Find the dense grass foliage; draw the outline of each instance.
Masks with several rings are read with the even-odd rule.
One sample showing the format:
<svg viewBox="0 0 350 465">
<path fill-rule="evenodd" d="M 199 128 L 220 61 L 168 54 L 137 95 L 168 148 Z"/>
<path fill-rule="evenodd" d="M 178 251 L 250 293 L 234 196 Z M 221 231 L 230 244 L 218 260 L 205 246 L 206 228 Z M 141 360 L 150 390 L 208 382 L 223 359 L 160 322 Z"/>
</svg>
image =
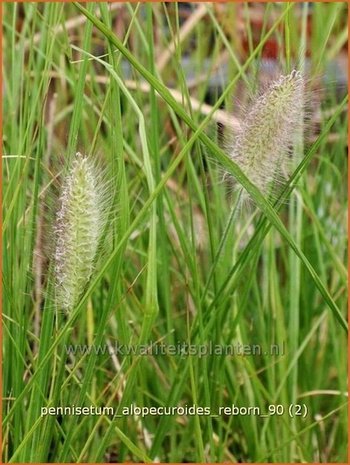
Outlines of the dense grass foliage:
<svg viewBox="0 0 350 465">
<path fill-rule="evenodd" d="M 3 81 L 3 460 L 7 462 L 324 462 L 347 461 L 346 252 L 347 88 L 346 84 L 347 3 L 226 3 L 156 3 L 52 3 L 8 3 L 3 6 L 4 53 Z M 299 122 L 295 108 L 290 108 L 290 122 L 303 135 L 294 146 L 285 126 L 279 147 L 277 114 L 261 124 L 265 143 L 271 131 L 277 153 L 287 151 L 289 170 L 278 167 L 278 185 L 269 196 L 245 165 L 245 148 L 236 160 L 230 151 L 233 146 L 259 150 L 259 121 L 254 120 L 254 145 L 248 132 L 240 145 L 235 138 L 256 101 L 259 115 L 275 111 L 263 106 L 261 95 L 271 82 L 290 73 L 296 68 L 306 81 L 304 120 Z M 55 250 L 58 229 L 54 225 L 78 150 L 104 172 L 109 194 L 101 212 L 94 196 L 103 196 L 104 180 L 81 176 L 69 213 L 59 249 L 74 297 L 56 299 Z M 90 414 L 79 412 L 48 414 L 50 407 L 80 408 L 86 406 Z M 134 408 L 160 408 L 156 413 L 144 415 L 125 411 Z M 233 405 L 248 410 L 235 416 L 226 409 Z"/>
</svg>

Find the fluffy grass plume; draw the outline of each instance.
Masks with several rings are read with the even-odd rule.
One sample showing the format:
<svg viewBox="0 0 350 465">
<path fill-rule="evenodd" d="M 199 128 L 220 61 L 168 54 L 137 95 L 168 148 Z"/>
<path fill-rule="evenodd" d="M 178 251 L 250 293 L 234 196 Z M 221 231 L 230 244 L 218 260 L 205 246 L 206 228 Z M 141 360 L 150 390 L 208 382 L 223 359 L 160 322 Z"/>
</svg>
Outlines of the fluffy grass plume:
<svg viewBox="0 0 350 465">
<path fill-rule="evenodd" d="M 255 102 L 247 113 L 239 131 L 233 141 L 229 154 L 250 180 L 254 184 L 265 194 L 269 194 L 272 184 L 279 180 L 282 174 L 287 171 L 291 151 L 302 130 L 304 114 L 304 80 L 300 72 L 293 70 L 289 75 L 282 76 L 271 84 L 268 88 Z"/>
<path fill-rule="evenodd" d="M 105 224 L 105 210 L 104 206 L 105 200 L 104 189 L 99 171 L 90 159 L 77 153 L 67 176 L 64 181 L 60 197 L 60 207 L 56 217 L 55 232 L 56 237 L 55 262 L 56 300 L 58 307 L 67 311 L 71 310 L 78 302 L 94 270 L 98 247 Z"/>
</svg>

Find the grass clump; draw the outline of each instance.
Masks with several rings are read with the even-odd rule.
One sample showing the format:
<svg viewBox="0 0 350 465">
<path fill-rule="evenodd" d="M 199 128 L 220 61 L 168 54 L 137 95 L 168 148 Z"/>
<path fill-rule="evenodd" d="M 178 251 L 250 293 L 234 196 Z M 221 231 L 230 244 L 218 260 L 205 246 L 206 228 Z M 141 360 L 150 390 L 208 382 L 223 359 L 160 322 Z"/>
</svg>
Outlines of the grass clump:
<svg viewBox="0 0 350 465">
<path fill-rule="evenodd" d="M 3 121 L 3 460 L 10 463 L 181 462 L 335 463 L 347 460 L 346 337 L 347 280 L 346 261 L 346 198 L 347 96 L 344 88 L 343 57 L 347 48 L 346 3 L 187 3 L 25 2 L 4 4 L 3 113 L 10 116 Z M 66 154 L 59 200 L 51 211 L 56 212 L 56 233 L 50 236 L 45 228 L 43 200 L 57 182 L 57 154 Z M 103 414 L 43 414 L 43 408 L 92 407 Z M 237 215 L 234 205 L 239 205 L 240 189 L 246 191 L 252 203 L 247 214 Z M 233 404 L 240 408 L 256 407 L 269 416 L 226 414 Z M 212 414 L 136 414 L 148 410 L 199 411 L 201 407 Z M 308 414 L 291 419 L 286 412 L 291 404 L 306 405 Z M 232 103 L 238 100 L 243 106 L 258 89 L 265 89 L 242 115 Z M 108 192 L 105 198 L 106 178 L 95 165 L 98 153 L 108 168 Z M 305 105 L 311 133 L 300 143 Z M 44 245 L 53 242 L 56 248 L 47 262 L 43 257 Z M 222 139 L 234 130 L 232 146 L 222 151 Z M 221 180 L 223 169 L 234 179 L 237 190 Z M 317 99 L 305 102 L 305 81 L 309 92 L 317 91 Z M 225 354 L 225 348 L 248 347 L 245 353 Z M 258 345 L 262 352 L 252 354 L 253 345 Z M 216 353 L 199 355 L 211 347 Z M 33 256 L 41 264 L 32 268 Z"/>
</svg>

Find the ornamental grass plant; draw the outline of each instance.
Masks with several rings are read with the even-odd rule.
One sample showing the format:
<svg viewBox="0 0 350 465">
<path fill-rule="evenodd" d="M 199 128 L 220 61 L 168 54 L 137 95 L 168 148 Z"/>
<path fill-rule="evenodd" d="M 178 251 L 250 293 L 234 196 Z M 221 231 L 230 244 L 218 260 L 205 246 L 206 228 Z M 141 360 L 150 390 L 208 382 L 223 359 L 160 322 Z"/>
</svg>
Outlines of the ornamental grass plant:
<svg viewBox="0 0 350 465">
<path fill-rule="evenodd" d="M 234 462 L 265 463 L 344 463 L 347 459 L 347 356 L 346 352 L 347 254 L 347 75 L 347 3 L 240 2 L 214 3 L 13 2 L 3 4 L 3 228 L 3 369 L 3 461 L 7 463 Z M 226 134 L 232 134 L 232 144 L 225 144 Z M 46 206 L 52 188 L 58 191 Z M 46 209 L 52 222 L 46 228 Z"/>
</svg>

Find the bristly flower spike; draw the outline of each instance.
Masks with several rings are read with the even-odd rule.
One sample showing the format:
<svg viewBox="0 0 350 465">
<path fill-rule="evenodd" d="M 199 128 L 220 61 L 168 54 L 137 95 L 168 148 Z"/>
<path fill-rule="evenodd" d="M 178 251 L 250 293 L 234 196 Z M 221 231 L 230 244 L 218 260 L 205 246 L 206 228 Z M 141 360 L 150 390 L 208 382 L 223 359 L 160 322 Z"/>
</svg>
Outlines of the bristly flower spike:
<svg viewBox="0 0 350 465">
<path fill-rule="evenodd" d="M 282 76 L 271 84 L 263 94 L 259 96 L 248 112 L 234 140 L 229 154 L 253 184 L 257 186 L 262 193 L 269 196 L 271 187 L 287 170 L 291 152 L 298 138 L 302 132 L 304 115 L 304 80 L 302 74 L 294 69 L 289 75 Z"/>
<path fill-rule="evenodd" d="M 101 174 L 92 160 L 77 153 L 67 176 L 64 180 L 59 202 L 60 206 L 57 214 L 55 228 L 56 247 L 54 257 L 56 302 L 59 309 L 70 311 L 76 306 L 94 270 L 98 248 L 105 223 L 105 191 L 102 181 Z"/>
</svg>

